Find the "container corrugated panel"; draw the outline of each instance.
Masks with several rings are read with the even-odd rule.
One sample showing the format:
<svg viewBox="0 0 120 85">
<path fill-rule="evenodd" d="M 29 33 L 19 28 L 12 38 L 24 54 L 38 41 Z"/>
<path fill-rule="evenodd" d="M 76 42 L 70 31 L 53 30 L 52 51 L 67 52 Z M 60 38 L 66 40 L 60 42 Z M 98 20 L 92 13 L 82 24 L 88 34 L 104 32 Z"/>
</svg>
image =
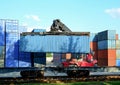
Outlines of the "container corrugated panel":
<svg viewBox="0 0 120 85">
<path fill-rule="evenodd" d="M 120 49 L 120 40 L 116 40 L 116 49 Z"/>
<path fill-rule="evenodd" d="M 4 63 L 5 51 L 5 46 L 0 46 L 0 67 L 4 67 Z"/>
<path fill-rule="evenodd" d="M 117 59 L 116 62 L 116 66 L 120 66 L 120 59 Z"/>
<path fill-rule="evenodd" d="M 46 32 L 46 29 L 33 29 L 32 33 L 33 32 Z"/>
<path fill-rule="evenodd" d="M 109 40 L 115 40 L 116 38 L 116 31 L 114 30 L 105 30 L 107 31 L 99 32 L 98 35 L 98 41 Z"/>
<path fill-rule="evenodd" d="M 120 49 L 118 50 L 116 50 L 116 59 L 120 59 Z"/>
<path fill-rule="evenodd" d="M 23 52 L 19 52 L 19 67 L 31 67 L 31 53 Z"/>
<path fill-rule="evenodd" d="M 9 47 L 7 44 L 6 48 L 5 61 L 5 67 L 18 67 L 18 53 L 19 51 L 18 46 L 13 45 L 9 45 Z"/>
<path fill-rule="evenodd" d="M 20 51 L 27 52 L 55 52 L 64 53 L 68 52 L 75 53 L 88 53 L 90 52 L 89 37 L 90 36 L 73 36 L 57 35 L 50 35 L 42 36 L 38 35 L 32 36 L 29 35 L 21 37 L 20 42 Z"/>
<path fill-rule="evenodd" d="M 19 39 L 19 33 L 8 33 L 7 31 L 6 36 L 6 45 L 10 45 L 14 44 L 19 45 L 18 41 Z"/>
<path fill-rule="evenodd" d="M 98 44 L 98 48 L 99 50 L 108 49 L 116 49 L 116 40 L 105 40 L 103 41 L 99 41 Z"/>
<path fill-rule="evenodd" d="M 96 33 L 90 33 L 90 42 L 97 42 L 98 40 L 98 34 Z"/>
<path fill-rule="evenodd" d="M 6 28 L 6 32 L 18 32 L 19 31 L 18 22 L 17 20 L 6 20 L 5 26 Z"/>
</svg>

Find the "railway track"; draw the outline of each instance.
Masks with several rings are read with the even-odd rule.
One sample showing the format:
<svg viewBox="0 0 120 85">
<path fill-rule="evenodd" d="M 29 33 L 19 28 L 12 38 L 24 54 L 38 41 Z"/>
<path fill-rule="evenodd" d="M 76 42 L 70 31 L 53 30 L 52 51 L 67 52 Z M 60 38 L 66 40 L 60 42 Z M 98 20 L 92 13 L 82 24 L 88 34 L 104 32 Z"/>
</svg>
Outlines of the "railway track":
<svg viewBox="0 0 120 85">
<path fill-rule="evenodd" d="M 24 78 L 20 77 L 14 78 L 13 77 L 9 78 L 0 78 L 0 84 L 4 85 L 12 83 L 16 84 L 15 83 L 19 84 L 17 83 L 29 83 L 27 82 L 31 83 L 35 82 L 34 83 L 36 82 L 37 83 L 58 83 L 56 82 L 65 83 L 75 82 L 79 82 L 84 81 L 82 82 L 87 81 L 108 81 L 115 80 L 113 81 L 118 80 L 120 80 L 120 76 L 96 76 L 82 77 L 72 77 L 62 76 L 64 77 L 60 76 L 53 76 L 55 77 L 51 76 L 47 76 L 49 77 L 39 78 Z"/>
</svg>

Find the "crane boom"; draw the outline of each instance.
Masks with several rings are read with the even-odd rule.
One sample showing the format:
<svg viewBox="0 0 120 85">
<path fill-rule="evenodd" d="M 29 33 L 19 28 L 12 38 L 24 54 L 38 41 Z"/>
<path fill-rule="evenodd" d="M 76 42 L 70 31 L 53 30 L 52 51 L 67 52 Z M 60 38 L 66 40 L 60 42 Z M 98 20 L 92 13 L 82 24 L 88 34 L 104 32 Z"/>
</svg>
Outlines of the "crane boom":
<svg viewBox="0 0 120 85">
<path fill-rule="evenodd" d="M 58 19 L 54 20 L 53 19 L 53 24 L 51 26 L 50 31 L 53 32 L 60 32 L 58 31 L 67 32 L 72 32 L 69 28 Z"/>
</svg>

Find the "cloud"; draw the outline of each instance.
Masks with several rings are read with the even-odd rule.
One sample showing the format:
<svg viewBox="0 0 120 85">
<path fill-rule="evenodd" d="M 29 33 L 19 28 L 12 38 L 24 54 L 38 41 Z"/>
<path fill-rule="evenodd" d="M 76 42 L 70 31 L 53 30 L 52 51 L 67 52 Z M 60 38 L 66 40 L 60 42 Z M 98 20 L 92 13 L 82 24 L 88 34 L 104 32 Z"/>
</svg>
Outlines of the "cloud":
<svg viewBox="0 0 120 85">
<path fill-rule="evenodd" d="M 114 8 L 110 9 L 106 9 L 105 12 L 106 13 L 110 15 L 114 18 L 120 18 L 120 8 Z"/>
<path fill-rule="evenodd" d="M 32 19 L 39 22 L 40 20 L 39 16 L 35 15 L 25 15 L 25 18 L 30 19 Z"/>
<path fill-rule="evenodd" d="M 47 32 L 50 31 L 50 27 L 46 27 L 46 30 Z"/>
</svg>

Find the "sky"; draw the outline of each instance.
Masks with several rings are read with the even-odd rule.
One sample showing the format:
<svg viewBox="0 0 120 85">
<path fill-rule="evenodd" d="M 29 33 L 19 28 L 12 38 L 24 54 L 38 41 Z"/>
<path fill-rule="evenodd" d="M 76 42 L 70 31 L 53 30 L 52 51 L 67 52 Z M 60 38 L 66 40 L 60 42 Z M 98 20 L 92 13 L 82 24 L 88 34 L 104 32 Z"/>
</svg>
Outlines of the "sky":
<svg viewBox="0 0 120 85">
<path fill-rule="evenodd" d="M 86 32 L 97 33 L 106 30 L 116 30 L 116 33 L 120 35 L 120 0 L 1 0 L 0 3 L 0 19 L 10 19 L 19 20 L 19 25 L 22 26 L 26 26 L 28 27 L 28 31 L 30 31 L 34 28 L 45 29 L 49 30 L 51 25 L 52 25 L 54 19 L 59 19 L 70 29 L 74 32 Z"/>
</svg>

